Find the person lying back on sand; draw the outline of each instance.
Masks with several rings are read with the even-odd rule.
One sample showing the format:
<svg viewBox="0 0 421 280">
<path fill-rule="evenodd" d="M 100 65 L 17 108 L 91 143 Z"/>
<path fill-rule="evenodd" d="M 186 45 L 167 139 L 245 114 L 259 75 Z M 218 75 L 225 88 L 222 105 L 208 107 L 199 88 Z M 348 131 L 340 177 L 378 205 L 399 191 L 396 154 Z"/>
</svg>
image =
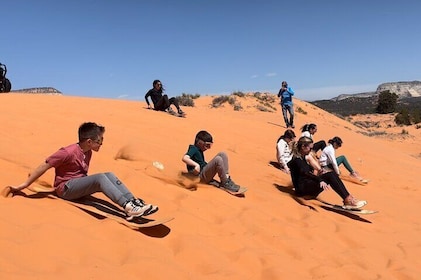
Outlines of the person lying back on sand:
<svg viewBox="0 0 421 280">
<path fill-rule="evenodd" d="M 240 186 L 234 183 L 229 174 L 228 156 L 224 152 L 220 152 L 208 163 L 205 161 L 204 152 L 212 147 L 213 143 L 213 137 L 209 132 L 202 130 L 197 133 L 195 139 L 194 144 L 189 146 L 186 154 L 182 157 L 182 161 L 186 164 L 187 169 L 190 173 L 200 177 L 200 180 L 205 183 L 210 183 L 216 174 L 218 174 L 220 181 L 220 187 L 232 192 L 237 192 L 240 190 Z"/>
<path fill-rule="evenodd" d="M 86 122 L 79 127 L 78 134 L 79 142 L 60 149 L 49 157 L 37 168 L 32 172 L 25 182 L 17 186 L 9 186 L 14 193 L 22 190 L 28 187 L 48 170 L 53 167 L 55 168 L 55 175 L 54 186 L 57 196 L 66 200 L 75 200 L 92 194 L 98 192 L 102 192 L 115 203 L 119 205 L 125 210 L 128 221 L 136 217 L 149 215 L 157 211 L 159 207 L 149 204 L 145 204 L 143 200 L 136 198 L 118 178 L 111 172 L 87 175 L 92 154 L 92 151 L 98 152 L 103 143 L 105 128 L 92 122 Z"/>
<path fill-rule="evenodd" d="M 313 169 L 307 162 L 305 158 L 311 151 L 313 147 L 313 140 L 305 136 L 300 138 L 294 147 L 294 155 L 292 160 L 288 163 L 291 173 L 291 177 L 295 190 L 296 196 L 307 196 L 316 197 L 323 191 L 331 188 L 343 199 L 344 208 L 349 209 L 355 209 L 360 208 L 367 204 L 367 201 L 357 199 L 350 194 L 341 180 L 335 172 L 324 172 L 318 176 L 313 174 Z"/>
</svg>

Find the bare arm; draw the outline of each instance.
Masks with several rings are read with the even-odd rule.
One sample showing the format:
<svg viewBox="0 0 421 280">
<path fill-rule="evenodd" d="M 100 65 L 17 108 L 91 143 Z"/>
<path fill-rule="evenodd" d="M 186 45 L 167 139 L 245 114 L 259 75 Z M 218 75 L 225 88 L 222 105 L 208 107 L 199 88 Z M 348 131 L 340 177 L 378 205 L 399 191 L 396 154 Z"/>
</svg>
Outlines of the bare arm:
<svg viewBox="0 0 421 280">
<path fill-rule="evenodd" d="M 191 159 L 189 155 L 188 156 L 187 154 L 183 156 L 182 161 L 188 165 L 190 166 L 194 166 L 195 175 L 198 175 L 200 172 L 200 165 L 196 162 Z"/>
<path fill-rule="evenodd" d="M 49 169 L 52 167 L 49 163 L 43 163 L 37 167 L 33 172 L 31 172 L 29 176 L 25 182 L 17 186 L 9 186 L 11 187 L 13 191 L 19 191 L 24 189 L 28 187 L 35 181 L 40 177 Z"/>
<path fill-rule="evenodd" d="M 310 154 L 305 157 L 305 158 L 309 165 L 312 166 L 313 169 L 316 170 L 317 174 L 320 174 L 322 171 L 322 169 L 320 165 L 316 159 Z"/>
</svg>

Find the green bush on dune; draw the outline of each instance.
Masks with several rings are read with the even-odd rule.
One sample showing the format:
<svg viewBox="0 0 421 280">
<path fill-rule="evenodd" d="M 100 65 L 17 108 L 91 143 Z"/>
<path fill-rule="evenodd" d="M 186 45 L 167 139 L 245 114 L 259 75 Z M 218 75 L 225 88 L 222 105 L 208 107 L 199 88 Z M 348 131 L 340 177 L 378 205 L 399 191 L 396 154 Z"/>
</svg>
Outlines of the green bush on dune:
<svg viewBox="0 0 421 280">
<path fill-rule="evenodd" d="M 194 99 L 196 99 L 200 97 L 200 94 L 189 94 L 183 93 L 181 94 L 183 95 L 175 97 L 178 99 L 179 104 L 183 106 L 187 106 L 194 107 Z"/>
</svg>

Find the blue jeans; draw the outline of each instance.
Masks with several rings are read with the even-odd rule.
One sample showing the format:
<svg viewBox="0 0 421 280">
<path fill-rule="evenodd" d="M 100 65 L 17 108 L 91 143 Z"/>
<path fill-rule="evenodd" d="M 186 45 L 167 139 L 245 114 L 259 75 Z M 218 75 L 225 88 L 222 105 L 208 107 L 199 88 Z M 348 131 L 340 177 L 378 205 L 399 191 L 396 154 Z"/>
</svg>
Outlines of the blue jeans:
<svg viewBox="0 0 421 280">
<path fill-rule="evenodd" d="M 287 105 L 283 104 L 282 107 L 282 111 L 285 123 L 287 127 L 293 126 L 294 114 L 293 105 Z M 289 112 L 290 117 L 289 121 L 288 119 L 288 114 Z"/>
<path fill-rule="evenodd" d="M 68 200 L 72 200 L 81 198 L 92 194 L 98 192 L 102 192 L 110 199 L 115 203 L 123 207 L 126 202 L 133 199 L 135 197 L 133 195 L 121 181 L 111 172 L 101 173 L 83 177 L 79 178 L 72 179 L 66 182 L 65 186 L 66 186 L 65 190 L 61 198 Z"/>
</svg>

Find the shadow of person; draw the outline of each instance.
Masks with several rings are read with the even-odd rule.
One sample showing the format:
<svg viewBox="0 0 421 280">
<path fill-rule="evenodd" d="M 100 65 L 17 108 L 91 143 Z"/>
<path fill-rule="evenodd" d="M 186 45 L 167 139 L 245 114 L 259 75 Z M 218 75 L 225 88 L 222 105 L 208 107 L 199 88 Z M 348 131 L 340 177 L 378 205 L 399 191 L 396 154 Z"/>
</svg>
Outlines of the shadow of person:
<svg viewBox="0 0 421 280">
<path fill-rule="evenodd" d="M 280 164 L 278 163 L 280 162 L 274 161 L 269 161 L 269 164 L 274 167 L 278 169 L 282 169 Z"/>
<path fill-rule="evenodd" d="M 300 197 L 296 196 L 294 189 L 292 186 L 282 186 L 278 184 L 274 183 L 274 186 L 280 191 L 287 194 L 299 204 L 303 206 L 308 207 L 309 209 L 317 212 L 317 210 L 314 206 L 310 205 L 305 202 L 307 200 L 313 199 L 315 197 Z"/>
<path fill-rule="evenodd" d="M 140 232 L 150 237 L 161 238 L 162 238 L 168 235 L 171 231 L 172 230 L 168 227 L 162 224 L 161 225 L 157 225 L 152 227 L 142 228 L 139 229 Z"/>
<path fill-rule="evenodd" d="M 68 201 L 57 197 L 50 192 L 42 192 L 27 194 L 22 191 L 18 191 L 13 193 L 14 196 L 20 196 L 31 199 L 49 199 L 60 200 L 79 209 L 93 217 L 99 220 L 104 220 L 108 218 L 107 215 L 111 215 L 121 219 L 125 219 L 126 217 L 125 213 L 122 210 L 112 203 L 106 200 L 92 196 L 87 196 L 84 198 L 72 201 Z M 171 229 L 163 224 L 155 225 L 155 226 L 133 229 L 143 234 L 153 237 L 160 238 L 164 237 L 170 233 Z M 133 219 L 133 223 L 137 223 L 141 224 L 146 223 L 154 220 L 144 217 Z M 90 210 L 89 207 L 93 207 Z"/>
<path fill-rule="evenodd" d="M 340 211 L 342 210 L 337 210 L 327 206 L 321 205 L 320 207 L 324 209 L 325 210 L 337 213 L 338 214 L 345 216 L 354 220 L 355 220 L 367 223 L 372 223 L 372 222 L 368 220 L 363 218 L 358 215 L 348 212 Z"/>
</svg>

